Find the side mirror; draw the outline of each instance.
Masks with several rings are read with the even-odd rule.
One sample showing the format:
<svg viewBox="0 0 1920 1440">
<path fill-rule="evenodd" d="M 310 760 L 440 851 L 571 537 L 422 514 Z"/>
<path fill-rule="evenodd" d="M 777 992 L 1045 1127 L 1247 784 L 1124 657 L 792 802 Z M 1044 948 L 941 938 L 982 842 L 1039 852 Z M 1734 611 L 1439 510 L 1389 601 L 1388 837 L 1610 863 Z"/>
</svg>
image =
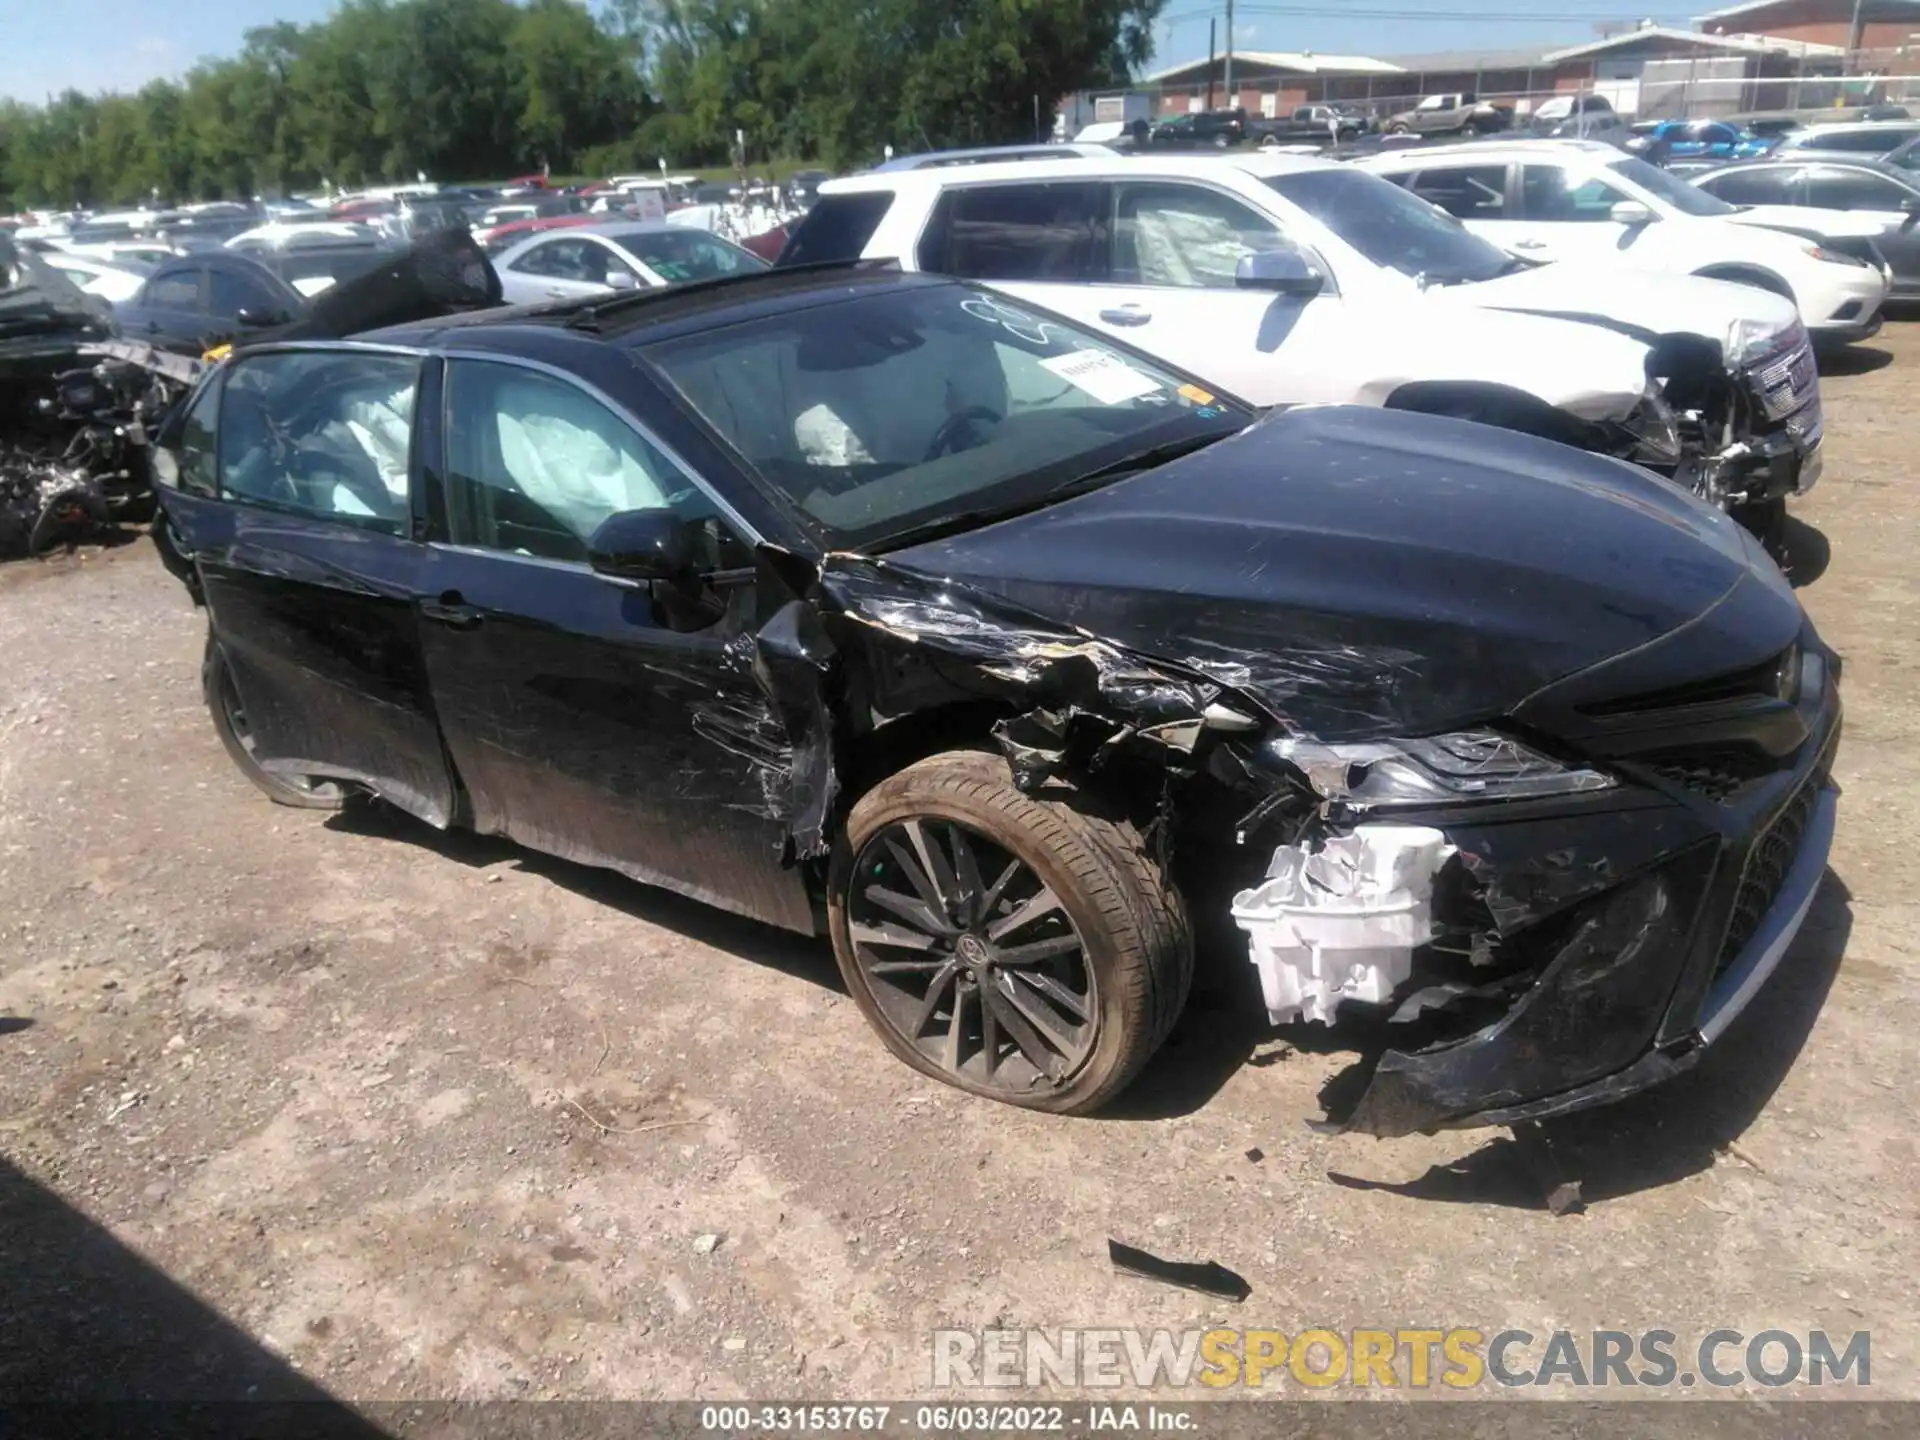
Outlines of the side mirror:
<svg viewBox="0 0 1920 1440">
<path fill-rule="evenodd" d="M 657 508 L 625 511 L 610 516 L 598 526 L 588 541 L 588 563 L 596 573 L 624 580 L 677 582 L 687 579 L 695 568 L 695 532 L 670 510 Z"/>
<path fill-rule="evenodd" d="M 1258 251 L 1242 256 L 1236 265 L 1235 281 L 1236 289 L 1261 290 L 1296 297 L 1318 296 L 1325 288 L 1325 277 L 1313 267 L 1301 251 L 1290 248 Z"/>
<path fill-rule="evenodd" d="M 1632 227 L 1643 226 L 1653 222 L 1656 218 L 1654 212 L 1644 203 L 1629 200 L 1616 203 L 1610 210 L 1609 218 L 1614 223 Z"/>
<path fill-rule="evenodd" d="M 265 328 L 288 323 L 291 317 L 279 310 L 256 307 L 243 307 L 236 314 L 236 322 L 242 328 L 250 329 Z"/>
<path fill-rule="evenodd" d="M 618 292 L 631 292 L 641 287 L 638 277 L 628 270 L 615 270 L 609 272 L 604 279 L 608 289 Z"/>
</svg>

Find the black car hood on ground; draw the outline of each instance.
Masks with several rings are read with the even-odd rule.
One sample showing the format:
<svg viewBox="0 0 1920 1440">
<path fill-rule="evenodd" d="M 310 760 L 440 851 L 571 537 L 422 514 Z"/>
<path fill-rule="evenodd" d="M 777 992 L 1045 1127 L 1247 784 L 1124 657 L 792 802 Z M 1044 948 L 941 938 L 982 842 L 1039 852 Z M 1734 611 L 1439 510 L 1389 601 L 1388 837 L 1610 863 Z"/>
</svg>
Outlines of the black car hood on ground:
<svg viewBox="0 0 1920 1440">
<path fill-rule="evenodd" d="M 891 563 L 964 584 L 1146 655 L 1180 663 L 1241 689 L 1305 730 L 1327 739 L 1432 732 L 1506 715 L 1552 682 L 1684 633 L 1693 679 L 1703 650 L 1729 672 L 1758 663 L 1794 642 L 1803 614 L 1784 578 L 1734 523 L 1635 467 L 1527 436 L 1475 424 L 1375 409 L 1328 407 L 1283 412 L 1197 454 L 1074 499 L 966 534 L 893 552 Z M 1660 667 L 1632 666 L 1638 684 Z"/>
</svg>

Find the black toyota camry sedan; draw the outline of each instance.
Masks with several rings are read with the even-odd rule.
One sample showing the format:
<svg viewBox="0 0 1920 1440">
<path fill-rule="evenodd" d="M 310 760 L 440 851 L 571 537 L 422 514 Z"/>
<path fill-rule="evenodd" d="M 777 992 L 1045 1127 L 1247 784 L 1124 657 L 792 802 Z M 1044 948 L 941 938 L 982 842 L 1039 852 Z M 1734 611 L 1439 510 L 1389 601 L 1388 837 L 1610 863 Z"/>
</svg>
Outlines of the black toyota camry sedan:
<svg viewBox="0 0 1920 1440">
<path fill-rule="evenodd" d="M 975 285 L 858 267 L 790 271 L 541 309 L 480 311 L 361 335 L 243 349 L 212 373 L 160 437 L 165 549 L 209 620 L 203 683 L 215 726 L 239 768 L 275 801 L 322 809 L 372 795 L 435 826 L 466 825 L 831 941 L 850 993 L 900 1060 L 970 1092 L 1040 1109 L 1084 1113 L 1116 1095 L 1148 1062 L 1185 1004 L 1198 941 L 1277 1023 L 1371 1014 L 1396 1039 L 1334 1122 L 1381 1135 L 1540 1116 L 1608 1100 L 1675 1073 L 1718 1037 L 1781 960 L 1814 895 L 1832 833 L 1837 666 L 1774 565 L 1735 524 L 1646 472 L 1541 440 L 1449 419 L 1335 407 L 1260 416 L 1203 381 Z"/>
</svg>

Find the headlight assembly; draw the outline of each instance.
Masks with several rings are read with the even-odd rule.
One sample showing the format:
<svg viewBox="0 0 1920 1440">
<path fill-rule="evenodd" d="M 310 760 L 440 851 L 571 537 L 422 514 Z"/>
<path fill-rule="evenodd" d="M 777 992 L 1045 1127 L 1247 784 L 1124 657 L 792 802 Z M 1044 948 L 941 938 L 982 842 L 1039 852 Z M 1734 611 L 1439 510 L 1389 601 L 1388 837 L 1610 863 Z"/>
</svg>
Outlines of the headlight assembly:
<svg viewBox="0 0 1920 1440">
<path fill-rule="evenodd" d="M 1803 337 L 1798 320 L 1786 327 L 1777 327 L 1765 321 L 1745 317 L 1733 321 L 1725 345 L 1726 361 L 1731 368 L 1742 369 L 1766 357 L 1782 353 L 1797 346 Z"/>
<path fill-rule="evenodd" d="M 1334 744 L 1285 737 L 1268 742 L 1267 753 L 1301 771 L 1321 797 L 1361 808 L 1449 805 L 1577 794 L 1612 789 L 1617 781 L 1600 771 L 1565 766 L 1504 735 L 1477 729 L 1434 737 Z"/>
<path fill-rule="evenodd" d="M 1812 258 L 1823 262 L 1865 268 L 1872 268 L 1867 260 L 1820 246 L 1809 246 L 1806 251 Z"/>
<path fill-rule="evenodd" d="M 1620 423 L 1634 439 L 1634 449 L 1630 459 L 1649 464 L 1676 464 L 1683 455 L 1676 414 L 1655 385 L 1650 384 L 1640 403 Z"/>
</svg>

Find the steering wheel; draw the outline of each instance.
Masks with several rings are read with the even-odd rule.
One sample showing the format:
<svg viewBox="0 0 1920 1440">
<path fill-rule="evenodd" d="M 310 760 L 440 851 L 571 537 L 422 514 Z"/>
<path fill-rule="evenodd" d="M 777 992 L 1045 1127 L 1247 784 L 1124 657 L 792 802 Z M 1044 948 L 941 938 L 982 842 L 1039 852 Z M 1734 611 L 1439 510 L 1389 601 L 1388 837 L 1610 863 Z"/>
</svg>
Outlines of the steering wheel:
<svg viewBox="0 0 1920 1440">
<path fill-rule="evenodd" d="M 1003 419 L 1003 415 L 981 404 L 965 408 L 949 416 L 934 433 L 924 457 L 927 462 L 936 459 L 955 447 L 955 442 L 976 422 L 983 421 L 998 425 Z"/>
<path fill-rule="evenodd" d="M 301 443 L 293 448 L 289 477 L 307 502 L 324 513 L 332 508 L 332 492 L 337 485 L 351 495 L 375 518 L 391 522 L 399 518 L 395 497 L 375 479 L 371 480 L 349 457 L 342 456 L 325 446 Z"/>
</svg>

